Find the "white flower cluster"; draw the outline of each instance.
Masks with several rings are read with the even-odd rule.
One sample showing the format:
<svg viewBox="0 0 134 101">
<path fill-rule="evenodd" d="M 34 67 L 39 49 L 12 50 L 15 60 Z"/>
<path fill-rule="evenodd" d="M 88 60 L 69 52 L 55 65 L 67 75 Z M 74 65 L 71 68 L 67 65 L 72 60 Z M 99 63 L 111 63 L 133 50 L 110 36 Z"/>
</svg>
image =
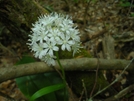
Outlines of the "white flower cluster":
<svg viewBox="0 0 134 101">
<path fill-rule="evenodd" d="M 29 45 L 31 50 L 34 52 L 34 56 L 37 58 L 41 59 L 41 60 L 46 62 L 49 65 L 55 65 L 55 61 L 56 57 L 54 53 L 55 51 L 59 51 L 60 47 L 61 49 L 62 50 L 73 51 L 73 55 L 77 52 L 79 51 L 80 45 L 81 44 L 80 39 L 79 30 L 75 27 L 73 22 L 71 18 L 68 17 L 70 16 L 61 15 L 63 14 L 57 14 L 56 12 L 54 13 L 48 14 L 40 16 L 31 29 L 32 29 L 32 34 L 28 36 L 30 36 L 30 37 L 28 45 Z"/>
</svg>

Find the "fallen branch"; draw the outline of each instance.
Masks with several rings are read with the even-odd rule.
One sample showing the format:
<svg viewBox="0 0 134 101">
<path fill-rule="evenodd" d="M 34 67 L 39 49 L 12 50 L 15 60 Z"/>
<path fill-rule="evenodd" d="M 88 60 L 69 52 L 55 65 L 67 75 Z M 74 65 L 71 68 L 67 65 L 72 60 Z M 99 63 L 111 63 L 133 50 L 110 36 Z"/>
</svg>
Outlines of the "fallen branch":
<svg viewBox="0 0 134 101">
<path fill-rule="evenodd" d="M 115 101 L 119 99 L 127 94 L 133 90 L 134 90 L 134 84 L 132 85 L 131 85 L 127 87 L 121 91 L 117 94 L 111 97 L 104 100 L 105 101 Z"/>
<path fill-rule="evenodd" d="M 23 76 L 35 74 L 41 73 L 54 71 L 55 69 L 53 67 L 49 67 L 43 62 L 34 62 L 36 63 L 32 63 L 15 66 L 9 67 L 1 67 L 0 70 L 0 82 L 1 82 L 11 79 Z M 95 58 L 79 58 L 77 59 L 68 59 L 60 60 L 63 67 L 65 71 L 74 71 L 81 70 L 79 71 L 87 70 L 85 71 L 90 70 L 96 70 L 98 62 L 99 61 Z M 100 66 L 99 69 L 104 70 L 113 70 L 111 69 L 115 70 L 118 69 L 122 70 L 128 65 L 130 61 L 129 60 L 113 59 L 108 60 L 106 59 L 99 59 L 100 62 L 99 65 Z M 130 70 L 133 69 L 134 65 L 134 63 L 132 63 L 129 67 L 128 69 Z M 58 64 L 56 64 L 55 68 L 60 70 L 60 68 Z"/>
</svg>

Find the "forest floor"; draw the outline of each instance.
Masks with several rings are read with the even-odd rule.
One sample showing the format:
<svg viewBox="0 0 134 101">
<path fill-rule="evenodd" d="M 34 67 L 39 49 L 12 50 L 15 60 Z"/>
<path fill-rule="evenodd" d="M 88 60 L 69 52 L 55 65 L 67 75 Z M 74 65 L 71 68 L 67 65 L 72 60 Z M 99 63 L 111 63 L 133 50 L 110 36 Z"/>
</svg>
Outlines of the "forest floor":
<svg viewBox="0 0 134 101">
<path fill-rule="evenodd" d="M 134 14 L 134 4 L 130 4 L 132 0 L 129 1 L 130 5 L 129 6 L 125 5 L 127 3 L 122 0 L 91 0 L 90 2 L 86 2 L 86 0 L 82 1 L 83 0 L 64 0 L 66 1 L 60 0 L 37 0 L 38 3 L 43 7 L 49 10 L 49 11 L 53 11 L 70 15 L 72 18 L 74 22 L 78 27 L 80 31 L 81 35 L 81 40 L 83 45 L 86 49 L 94 58 L 115 59 L 124 59 L 131 60 L 134 56 L 134 16 L 131 14 Z M 13 39 L 13 37 L 10 37 L 3 33 L 10 33 L 6 30 L 6 28 L 4 32 L 0 34 L 0 38 L 1 42 L 0 47 L 0 67 L 8 66 L 12 66 L 13 65 L 26 53 L 30 52 L 27 47 L 25 39 L 24 42 L 19 42 L 17 41 L 21 38 L 19 36 L 18 39 Z M 0 101 L 13 101 L 14 98 L 17 101 L 26 101 L 25 97 L 23 95 L 19 90 L 15 82 L 15 80 L 9 80 L 0 84 Z M 115 84 L 113 86 L 115 90 L 120 91 L 126 87 L 132 85 L 134 82 L 134 76 L 132 72 L 126 71 L 121 80 Z M 134 101 L 134 91 L 130 91 L 130 92 L 118 100 L 120 101 Z M 122 70 L 112 70 L 114 71 L 110 71 L 110 77 L 108 74 L 107 79 L 110 82 L 114 80 L 119 74 Z"/>
</svg>

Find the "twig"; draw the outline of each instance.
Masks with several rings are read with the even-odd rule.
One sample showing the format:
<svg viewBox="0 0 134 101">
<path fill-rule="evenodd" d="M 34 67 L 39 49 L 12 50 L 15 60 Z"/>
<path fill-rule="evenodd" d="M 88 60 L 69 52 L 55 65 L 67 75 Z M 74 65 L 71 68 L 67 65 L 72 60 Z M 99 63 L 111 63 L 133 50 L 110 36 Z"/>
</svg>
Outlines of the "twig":
<svg viewBox="0 0 134 101">
<path fill-rule="evenodd" d="M 87 99 L 87 91 L 83 78 L 82 80 L 82 84 L 85 96 Z"/>
<path fill-rule="evenodd" d="M 133 90 L 134 90 L 134 84 L 132 85 L 131 85 L 128 87 L 127 87 L 121 91 L 117 94 L 111 97 L 104 100 L 105 101 L 114 101 L 121 98 L 122 97 Z"/>
<path fill-rule="evenodd" d="M 79 97 L 79 101 L 81 101 L 84 94 L 84 88 L 81 93 L 81 96 Z"/>
<path fill-rule="evenodd" d="M 114 81 L 104 88 L 103 89 L 99 91 L 88 100 L 91 101 L 92 98 L 101 93 L 111 86 L 116 82 L 120 80 L 122 75 L 123 73 L 124 75 L 124 73 L 128 67 L 129 67 L 132 62 L 133 62 L 134 58 L 130 61 L 130 62 L 123 70 L 120 74 Z"/>
<path fill-rule="evenodd" d="M 99 63 L 99 58 L 96 59 L 98 59 L 97 68 L 96 72 L 95 81 L 93 88 L 90 94 L 90 97 L 92 97 L 94 91 L 97 83 L 98 75 L 99 66 L 100 62 Z"/>
<path fill-rule="evenodd" d="M 129 10 L 127 15 L 129 15 L 129 14 L 131 11 L 132 5 L 133 7 L 133 2 L 134 0 L 132 0 L 131 3 Z"/>
<path fill-rule="evenodd" d="M 86 9 L 85 7 L 84 18 L 84 28 L 86 26 L 87 14 L 91 0 L 87 3 Z"/>
<path fill-rule="evenodd" d="M 40 5 L 38 4 L 40 3 L 38 3 L 34 0 L 31 1 L 43 12 L 41 13 L 44 13 L 45 14 L 49 12 Z"/>
<path fill-rule="evenodd" d="M 93 35 L 87 34 L 91 32 L 87 29 L 84 30 L 88 33 L 84 33 L 81 37 L 81 40 L 83 43 L 89 40 L 91 40 L 103 35 L 104 34 L 108 31 L 105 29 L 98 31 L 92 34 Z"/>
</svg>

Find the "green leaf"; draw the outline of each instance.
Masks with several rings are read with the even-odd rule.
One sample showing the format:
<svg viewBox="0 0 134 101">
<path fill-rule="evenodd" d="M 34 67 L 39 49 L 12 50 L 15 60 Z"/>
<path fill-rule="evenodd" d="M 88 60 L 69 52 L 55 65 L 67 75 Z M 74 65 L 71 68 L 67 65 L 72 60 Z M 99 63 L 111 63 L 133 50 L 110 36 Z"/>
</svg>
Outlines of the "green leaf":
<svg viewBox="0 0 134 101">
<path fill-rule="evenodd" d="M 74 0 L 75 3 L 78 3 L 79 0 Z"/>
<path fill-rule="evenodd" d="M 33 94 L 39 90 L 43 88 L 59 84 L 59 83 L 63 83 L 63 81 L 57 72 L 48 72 L 50 73 L 35 74 L 37 75 L 26 76 L 18 78 L 16 78 L 16 82 L 19 88 L 24 95 L 29 99 L 30 99 Z M 60 89 L 60 90 L 53 92 L 50 93 L 46 95 L 44 95 L 37 99 L 36 101 L 61 101 L 59 100 L 63 101 L 64 97 L 68 98 L 68 96 L 65 96 L 64 93 L 64 89 Z M 16 65 L 24 64 L 26 63 L 35 62 L 35 59 L 29 56 L 23 56 L 21 60 L 16 63 Z"/>
<path fill-rule="evenodd" d="M 38 90 L 48 86 L 53 85 L 53 83 L 51 81 L 52 77 L 50 80 L 48 77 L 43 74 L 40 74 L 36 75 L 30 76 L 33 83 L 36 87 L 37 89 L 38 87 Z M 55 92 L 48 94 L 44 96 L 43 95 L 43 99 L 45 99 L 47 101 L 57 101 L 57 99 L 55 93 Z M 35 92 L 31 95 L 32 96 Z"/>
<path fill-rule="evenodd" d="M 26 56 L 21 57 L 23 58 L 19 60 L 21 61 L 19 61 L 14 65 L 26 64 L 27 63 L 36 62 L 34 58 L 30 56 L 24 55 Z"/>
<path fill-rule="evenodd" d="M 33 84 L 31 81 L 29 76 L 24 76 L 26 77 L 21 77 L 16 79 L 16 82 L 19 88 L 24 95 L 29 99 L 33 93 L 37 91 L 38 90 Z"/>
<path fill-rule="evenodd" d="M 124 7 L 130 7 L 131 3 L 129 2 L 124 2 L 126 3 L 121 3 L 121 6 Z"/>
<path fill-rule="evenodd" d="M 56 91 L 65 87 L 65 86 L 62 82 L 62 84 L 53 85 L 51 86 L 45 87 L 39 90 L 35 93 L 33 95 L 30 100 L 31 101 L 32 101 L 42 96 L 52 92 Z"/>
<path fill-rule="evenodd" d="M 131 13 L 131 16 L 134 17 L 134 13 Z"/>
</svg>

